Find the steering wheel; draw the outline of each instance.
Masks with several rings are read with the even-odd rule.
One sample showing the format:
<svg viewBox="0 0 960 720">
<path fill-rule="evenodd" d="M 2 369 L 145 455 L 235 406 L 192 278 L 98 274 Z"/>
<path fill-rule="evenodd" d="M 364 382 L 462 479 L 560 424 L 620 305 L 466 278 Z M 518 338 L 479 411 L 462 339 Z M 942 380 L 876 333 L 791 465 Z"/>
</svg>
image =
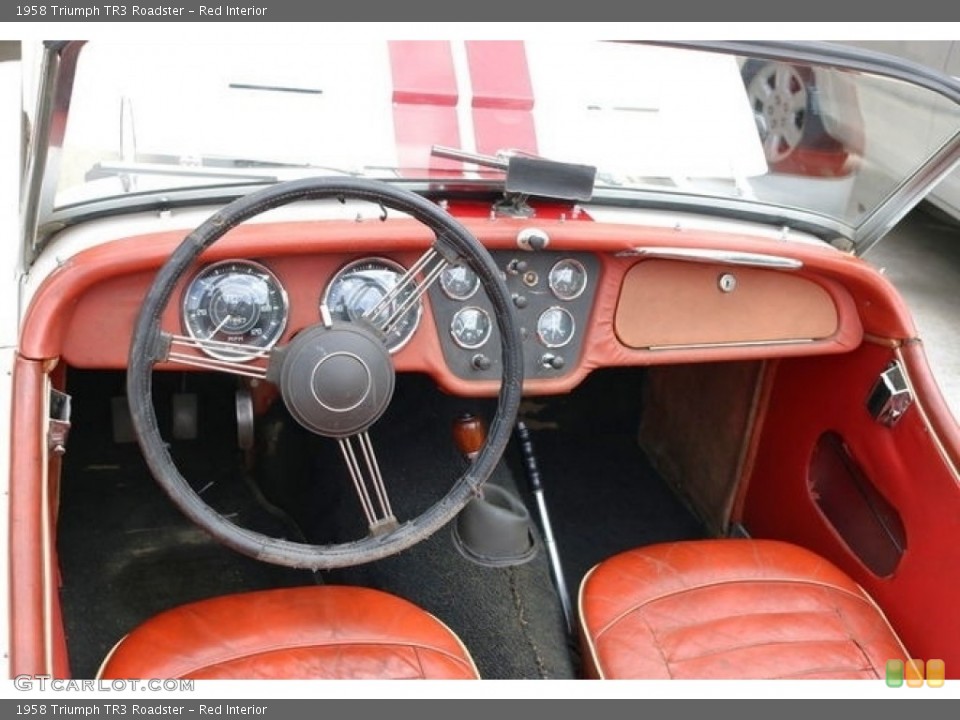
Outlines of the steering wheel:
<svg viewBox="0 0 960 720">
<path fill-rule="evenodd" d="M 371 562 L 396 553 L 422 541 L 453 519 L 489 478 L 510 439 L 522 394 L 523 371 L 521 342 L 508 291 L 488 250 L 464 227 L 435 204 L 414 193 L 381 182 L 358 178 L 321 177 L 277 184 L 233 201 L 189 234 L 159 270 L 144 299 L 135 324 L 128 360 L 127 393 L 135 434 L 152 475 L 180 510 L 224 545 L 259 560 L 297 568 L 328 569 Z M 201 253 L 237 225 L 261 213 L 292 202 L 327 198 L 363 200 L 408 214 L 431 229 L 437 239 L 398 282 L 395 293 L 357 322 L 333 321 L 324 307 L 321 322 L 301 330 L 285 345 L 268 349 L 231 343 L 227 354 L 224 342 L 165 333 L 159 322 L 176 286 Z M 205 502 L 181 474 L 161 437 L 152 399 L 153 366 L 160 362 L 178 362 L 242 376 L 253 376 L 276 384 L 289 413 L 311 432 L 338 440 L 370 531 L 362 539 L 326 545 L 312 545 L 269 536 L 234 524 Z M 394 388 L 395 371 L 386 344 L 387 331 L 405 310 L 397 308 L 398 298 L 419 297 L 449 263 L 464 262 L 479 278 L 491 302 L 502 344 L 502 374 L 497 407 L 483 448 L 445 496 L 414 518 L 401 523 L 394 515 L 368 430 L 388 408 Z M 213 350 L 209 358 L 196 350 Z"/>
</svg>

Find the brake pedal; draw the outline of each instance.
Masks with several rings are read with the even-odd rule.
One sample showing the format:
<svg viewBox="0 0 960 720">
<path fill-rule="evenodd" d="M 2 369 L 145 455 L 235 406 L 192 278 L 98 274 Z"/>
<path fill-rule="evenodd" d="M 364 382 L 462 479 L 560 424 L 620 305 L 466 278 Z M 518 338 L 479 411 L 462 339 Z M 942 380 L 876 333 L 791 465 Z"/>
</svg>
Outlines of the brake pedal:
<svg viewBox="0 0 960 720">
<path fill-rule="evenodd" d="M 198 410 L 197 395 L 192 393 L 177 393 L 172 396 L 172 435 L 175 440 L 195 440 L 198 436 Z"/>
</svg>

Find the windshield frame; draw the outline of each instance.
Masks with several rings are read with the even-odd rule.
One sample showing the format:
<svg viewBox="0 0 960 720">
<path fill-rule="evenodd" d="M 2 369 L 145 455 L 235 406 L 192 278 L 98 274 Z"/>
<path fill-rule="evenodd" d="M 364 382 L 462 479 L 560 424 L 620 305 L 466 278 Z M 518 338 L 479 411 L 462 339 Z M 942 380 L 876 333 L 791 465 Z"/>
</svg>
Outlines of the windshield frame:
<svg viewBox="0 0 960 720">
<path fill-rule="evenodd" d="M 21 251 L 24 268 L 30 265 L 52 236 L 62 228 L 96 217 L 138 210 L 227 201 L 263 186 L 264 182 L 252 181 L 144 193 L 55 208 L 54 198 L 77 61 L 85 41 L 44 43 L 34 122 L 28 147 L 21 206 Z M 671 189 L 615 191 L 606 189 L 592 203 L 614 203 L 646 208 L 686 210 L 792 228 L 807 232 L 862 256 L 926 195 L 932 186 L 960 164 L 960 128 L 927 161 L 903 181 L 856 226 L 815 212 L 733 198 L 705 197 Z M 905 81 L 934 92 L 960 106 L 960 81 L 908 60 L 863 49 L 827 43 L 760 41 L 690 42 L 684 41 L 636 41 L 637 43 L 709 51 L 735 55 L 746 54 L 765 59 L 814 63 L 841 70 L 867 72 L 884 77 Z M 402 182 L 412 190 L 428 194 L 478 191 L 485 193 L 503 191 L 501 180 L 405 180 L 397 178 L 390 182 Z"/>
</svg>

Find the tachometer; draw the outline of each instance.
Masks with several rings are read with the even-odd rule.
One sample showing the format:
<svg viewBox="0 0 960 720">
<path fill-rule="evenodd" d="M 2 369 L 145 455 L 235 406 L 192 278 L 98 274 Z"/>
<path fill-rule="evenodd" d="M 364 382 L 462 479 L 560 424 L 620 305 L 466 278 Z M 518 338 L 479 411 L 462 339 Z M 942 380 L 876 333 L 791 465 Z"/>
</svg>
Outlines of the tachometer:
<svg viewBox="0 0 960 720">
<path fill-rule="evenodd" d="M 264 266 L 254 262 L 242 260 L 230 260 L 208 265 L 192 278 L 185 292 L 182 307 L 182 322 L 187 333 L 193 338 L 251 346 L 264 350 L 273 346 L 280 338 L 286 325 L 288 313 L 287 295 L 277 278 Z M 242 351 L 232 352 L 228 349 L 203 347 L 203 352 L 214 358 L 236 362 L 246 362 L 258 356 Z"/>
<path fill-rule="evenodd" d="M 390 294 L 407 271 L 397 263 L 383 258 L 372 258 L 355 261 L 342 268 L 330 282 L 322 299 L 334 319 L 357 322 Z M 411 283 L 389 300 L 376 318 L 368 318 L 377 326 L 389 325 L 386 342 L 389 352 L 396 352 L 410 340 L 419 323 L 422 312 L 421 300 L 411 301 L 416 286 Z"/>
</svg>

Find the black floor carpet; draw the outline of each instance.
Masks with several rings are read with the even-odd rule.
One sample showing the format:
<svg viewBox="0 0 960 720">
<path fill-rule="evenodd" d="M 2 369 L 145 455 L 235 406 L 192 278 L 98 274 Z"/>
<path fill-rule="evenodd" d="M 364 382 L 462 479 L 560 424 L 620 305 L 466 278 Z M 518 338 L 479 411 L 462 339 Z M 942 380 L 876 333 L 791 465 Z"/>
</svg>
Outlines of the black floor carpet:
<svg viewBox="0 0 960 720">
<path fill-rule="evenodd" d="M 665 484 L 639 447 L 637 435 L 642 408 L 640 404 L 643 375 L 634 369 L 616 369 L 593 373 L 573 394 L 525 401 L 520 417 L 528 425 L 543 484 L 545 498 L 567 582 L 575 598 L 583 575 L 599 562 L 619 552 L 654 543 L 705 537 L 702 524 Z"/>
<path fill-rule="evenodd" d="M 569 640 L 543 545 L 533 559 L 519 566 L 491 568 L 471 563 L 454 546 L 448 526 L 423 543 L 384 561 L 316 575 L 262 564 L 224 549 L 186 521 L 157 488 L 133 444 L 115 444 L 110 437 L 110 396 L 122 392 L 121 374 L 73 372 L 74 425 L 62 483 L 59 535 L 63 604 L 74 676 L 90 678 L 109 649 L 129 629 L 158 611 L 196 599 L 250 589 L 322 582 L 377 587 L 407 598 L 438 616 L 461 636 L 485 678 L 573 678 L 579 673 L 576 649 Z M 567 582 L 574 601 L 581 576 L 595 563 L 619 551 L 653 542 L 702 536 L 702 528 L 651 469 L 636 443 L 642 373 L 608 371 L 595 374 L 572 395 L 526 401 L 522 413 L 530 428 Z M 172 450 L 187 476 L 219 510 L 261 531 L 290 536 L 289 528 L 257 503 L 258 491 L 288 510 L 310 542 L 323 543 L 355 539 L 364 533 L 361 510 L 334 442 L 307 435 L 278 407 L 258 427 L 257 493 L 245 484 L 234 440 L 232 381 L 191 376 L 185 389 L 173 375 L 159 383 L 157 409 L 162 428 L 172 392 L 200 391 L 201 438 L 173 443 Z M 401 522 L 412 518 L 444 494 L 466 465 L 451 442 L 451 420 L 466 411 L 490 418 L 492 401 L 452 398 L 437 392 L 426 378 L 402 375 L 388 413 L 370 430 L 395 511 Z M 493 481 L 519 494 L 535 514 L 517 443 L 512 443 Z"/>
</svg>

